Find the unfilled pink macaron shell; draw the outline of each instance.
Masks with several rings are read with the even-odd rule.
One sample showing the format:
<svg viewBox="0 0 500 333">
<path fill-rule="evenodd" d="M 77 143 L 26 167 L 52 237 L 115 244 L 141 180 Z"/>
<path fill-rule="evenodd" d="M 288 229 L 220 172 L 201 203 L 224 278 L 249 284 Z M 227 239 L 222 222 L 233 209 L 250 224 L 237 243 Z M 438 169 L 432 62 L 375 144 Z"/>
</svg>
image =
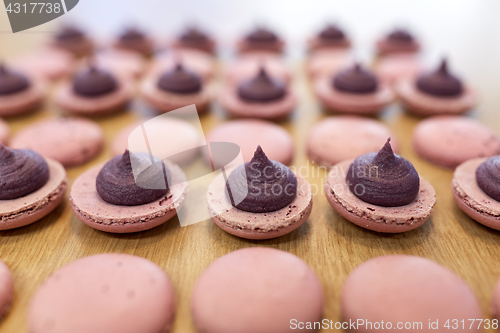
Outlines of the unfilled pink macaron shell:
<svg viewBox="0 0 500 333">
<path fill-rule="evenodd" d="M 155 333 L 167 332 L 172 323 L 175 309 L 174 300 L 174 290 L 168 277 L 159 266 L 143 258 L 125 254 L 108 253 L 83 258 L 70 263 L 52 274 L 39 288 L 31 301 L 28 320 L 31 333 Z"/>
<path fill-rule="evenodd" d="M 470 325 L 469 319 L 476 319 L 483 318 L 483 314 L 474 294 L 464 281 L 452 271 L 428 259 L 414 256 L 398 255 L 389 255 L 369 260 L 357 267 L 348 277 L 343 287 L 341 299 L 341 312 L 344 320 L 357 322 L 359 320 L 380 324 L 378 329 L 368 326 L 358 326 L 355 331 L 362 333 L 386 331 L 396 331 L 398 323 L 422 323 L 420 327 L 413 326 L 407 331 L 416 332 L 449 332 L 444 326 L 447 320 L 465 321 L 465 327 L 460 326 L 459 332 L 481 332 L 477 325 Z M 438 319 L 439 329 L 429 329 L 429 321 L 434 322 Z M 380 325 L 383 320 L 385 325 L 383 330 Z M 392 328 L 388 329 L 388 323 L 392 323 Z"/>
<path fill-rule="evenodd" d="M 189 163 L 198 156 L 199 150 L 194 148 L 204 145 L 204 141 L 196 127 L 184 120 L 171 117 L 162 116 L 149 121 L 144 122 L 144 129 L 154 155 L 160 158 L 168 158 L 171 162 L 176 164 L 185 165 Z M 135 144 L 136 136 L 139 127 L 143 123 L 135 123 L 121 130 L 112 142 L 111 149 L 112 155 L 117 156 L 123 154 L 126 148 L 134 152 L 148 152 L 147 147 L 140 145 L 140 141 Z"/>
<path fill-rule="evenodd" d="M 7 144 L 8 142 L 10 131 L 8 125 L 5 121 L 0 118 L 0 142 Z"/>
<path fill-rule="evenodd" d="M 191 307 L 194 320 L 199 332 L 210 333 L 245 333 L 270 332 L 274 333 L 293 332 L 290 322 L 293 318 L 300 322 L 315 321 L 320 320 L 323 309 L 323 292 L 321 284 L 314 272 L 307 264 L 297 257 L 289 253 L 271 248 L 251 247 L 232 252 L 214 261 L 202 274 L 198 279 L 195 285 L 192 296 Z M 313 330 L 300 330 L 305 333 Z"/>
<path fill-rule="evenodd" d="M 7 313 L 10 308 L 13 298 L 14 294 L 14 289 L 12 276 L 6 264 L 0 259 L 0 322 L 5 317 Z"/>
<path fill-rule="evenodd" d="M 249 162 L 253 156 L 255 150 L 258 145 L 262 147 L 269 159 L 277 161 L 287 165 L 292 162 L 294 154 L 294 147 L 293 142 L 289 134 L 281 127 L 268 121 L 252 119 L 246 119 L 244 120 L 235 120 L 224 123 L 213 129 L 207 136 L 207 143 L 214 142 L 229 142 L 237 144 L 240 147 L 244 162 Z M 211 159 L 209 155 L 208 150 L 204 150 L 204 159 L 209 164 Z"/>
<path fill-rule="evenodd" d="M 372 119 L 355 116 L 337 116 L 326 118 L 318 123 L 311 129 L 306 142 L 308 155 L 310 159 L 319 164 L 325 166 L 331 166 L 344 160 L 351 159 L 370 152 L 378 151 L 385 143 L 390 136 L 391 140 L 391 145 L 396 154 L 399 150 L 399 144 L 394 134 L 390 131 L 388 127 L 381 122 Z"/>
<path fill-rule="evenodd" d="M 46 157 L 56 160 L 66 167 L 76 166 L 86 163 L 96 156 L 101 150 L 104 144 L 104 135 L 99 125 L 93 121 L 81 118 L 58 118 L 41 121 L 25 127 L 12 138 L 10 146 L 14 149 L 28 149 L 33 150 Z"/>
<path fill-rule="evenodd" d="M 413 146 L 416 152 L 424 159 L 432 163 L 449 168 L 454 168 L 463 162 L 473 158 L 494 156 L 500 153 L 500 137 L 485 125 L 473 119 L 461 116 L 437 116 L 421 121 L 414 130 L 412 140 Z"/>
</svg>

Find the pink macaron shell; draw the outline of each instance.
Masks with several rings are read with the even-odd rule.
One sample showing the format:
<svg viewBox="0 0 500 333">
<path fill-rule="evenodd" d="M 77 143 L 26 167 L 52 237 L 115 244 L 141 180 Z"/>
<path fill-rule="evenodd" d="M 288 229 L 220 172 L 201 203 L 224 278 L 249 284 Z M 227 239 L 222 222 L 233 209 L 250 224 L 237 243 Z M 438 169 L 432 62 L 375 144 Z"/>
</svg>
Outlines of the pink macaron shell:
<svg viewBox="0 0 500 333">
<path fill-rule="evenodd" d="M 194 321 L 199 332 L 210 333 L 261 333 L 268 332 L 277 333 L 292 332 L 290 321 L 295 318 L 298 322 L 312 322 L 321 320 L 324 303 L 323 289 L 321 283 L 312 269 L 298 257 L 287 252 L 270 248 L 256 247 L 251 247 L 232 252 L 214 261 L 201 275 L 196 282 L 192 294 L 191 307 Z M 312 332 L 312 330 L 304 329 L 303 332 Z"/>
<path fill-rule="evenodd" d="M 413 54 L 395 54 L 386 56 L 378 60 L 375 67 L 375 71 L 382 80 L 394 86 L 399 80 L 409 80 L 414 79 L 417 75 L 421 73 L 423 69 L 423 65 L 419 57 Z"/>
<path fill-rule="evenodd" d="M 0 118 L 0 142 L 1 142 L 6 145 L 8 143 L 10 134 L 10 130 L 8 125 L 4 120 Z"/>
<path fill-rule="evenodd" d="M 268 75 L 273 78 L 281 81 L 289 83 L 291 79 L 291 74 L 284 61 L 284 60 L 279 57 L 272 57 L 266 56 L 262 57 L 254 56 L 243 56 L 228 64 L 223 75 L 228 83 L 236 84 L 240 82 L 257 76 L 261 67 L 265 68 Z"/>
<path fill-rule="evenodd" d="M 214 60 L 210 55 L 202 51 L 191 49 L 178 49 L 174 51 L 162 53 L 155 58 L 150 70 L 150 74 L 155 75 L 160 75 L 164 72 L 173 69 L 180 62 L 189 70 L 197 74 L 206 82 L 212 78 L 214 74 Z"/>
<path fill-rule="evenodd" d="M 30 79 L 30 87 L 24 91 L 12 94 L 0 96 L 0 117 L 20 116 L 34 111 L 41 106 L 46 95 L 46 89 L 45 84 L 47 83 L 38 77 L 32 76 Z"/>
<path fill-rule="evenodd" d="M 158 113 L 164 113 L 175 110 L 182 107 L 195 104 L 198 113 L 201 114 L 208 111 L 212 97 L 212 87 L 209 85 L 204 86 L 200 92 L 189 94 L 172 93 L 167 91 L 161 90 L 157 85 L 158 77 L 154 75 L 144 81 L 141 92 L 141 96 L 144 101 Z"/>
<path fill-rule="evenodd" d="M 17 57 L 11 61 L 12 66 L 20 69 L 24 72 L 29 73 L 36 76 L 40 76 L 48 80 L 57 80 L 68 75 L 72 72 L 74 64 L 74 57 L 66 51 L 51 47 L 44 47 L 33 52 L 24 54 Z"/>
<path fill-rule="evenodd" d="M 333 88 L 330 77 L 325 76 L 317 79 L 314 85 L 314 90 L 316 95 L 325 108 L 329 111 L 351 114 L 362 115 L 375 115 L 379 113 L 394 100 L 394 93 L 388 85 L 380 81 L 376 92 L 367 94 L 357 94 L 341 92 Z"/>
<path fill-rule="evenodd" d="M 167 119 L 156 119 L 147 126 L 146 134 L 148 138 L 148 142 L 165 142 L 160 146 L 156 145 L 154 155 L 161 158 L 167 158 L 174 164 L 186 165 L 193 161 L 198 155 L 199 151 L 193 148 L 202 146 L 204 143 L 196 128 L 188 122 L 177 118 L 172 117 Z M 129 146 L 129 136 L 136 128 L 142 124 L 143 123 L 135 123 L 125 128 L 117 134 L 112 143 L 111 150 L 113 156 L 117 156 L 123 154 L 126 149 L 131 149 L 135 152 L 141 151 Z"/>
<path fill-rule="evenodd" d="M 102 149 L 104 142 L 104 135 L 98 124 L 90 120 L 79 118 L 56 118 L 54 119 L 44 120 L 25 127 L 14 136 L 11 141 L 11 148 L 16 149 L 28 149 L 33 150 L 46 157 L 56 160 L 66 167 L 76 166 L 86 163 L 97 155 Z"/>
<path fill-rule="evenodd" d="M 393 151 L 397 153 L 399 150 L 399 143 L 395 136 L 386 125 L 376 120 L 357 116 L 336 116 L 334 117 L 328 117 L 316 124 L 309 132 L 306 143 L 307 154 L 311 160 L 321 165 L 329 167 L 344 160 L 351 159 L 370 152 L 376 152 L 384 145 L 388 138 L 391 138 L 391 144 Z"/>
<path fill-rule="evenodd" d="M 450 330 L 444 326 L 448 320 L 451 328 L 455 319 L 460 325 L 457 331 L 464 332 L 479 332 L 483 330 L 477 325 L 470 325 L 469 319 L 477 319 L 484 318 L 481 308 L 476 297 L 468 285 L 457 275 L 447 268 L 431 260 L 415 256 L 401 255 L 389 255 L 371 259 L 363 263 L 351 272 L 344 284 L 341 296 L 341 312 L 344 320 L 356 322 L 360 320 L 372 323 L 372 327 L 365 325 L 358 326 L 355 332 L 366 333 L 385 331 L 398 331 L 397 327 L 398 323 L 413 325 L 421 322 L 421 326 L 412 326 L 406 331 L 417 332 L 446 332 Z M 431 329 L 429 324 L 438 320 L 438 329 Z M 379 323 L 378 330 L 374 324 Z M 384 327 L 379 326 L 384 321 Z M 462 320 L 465 323 L 462 328 Z M 388 328 L 390 322 L 392 328 Z"/>
<path fill-rule="evenodd" d="M 458 166 L 455 170 L 452 182 L 452 190 L 455 201 L 461 210 L 474 220 L 488 227 L 496 230 L 500 230 L 500 202 L 488 196 L 478 185 L 476 179 L 476 169 L 488 158 L 476 158 L 467 161 Z"/>
<path fill-rule="evenodd" d="M 286 206 L 278 210 L 265 213 L 253 213 L 240 210 L 232 206 L 225 193 L 226 183 L 222 174 L 219 174 L 212 182 L 209 187 L 207 192 L 208 208 L 213 221 L 222 229 L 227 232 L 238 237 L 249 239 L 269 239 L 279 237 L 289 233 L 301 226 L 308 218 L 312 210 L 312 196 L 310 184 L 304 178 L 297 176 L 298 183 L 297 190 L 297 195 L 293 202 Z"/>
<path fill-rule="evenodd" d="M 337 72 L 342 69 L 346 68 L 354 63 L 354 59 L 352 53 L 347 49 L 333 49 L 327 48 L 314 51 L 309 57 L 306 65 L 308 74 L 313 78 L 317 78 L 325 76 L 330 77 Z"/>
<path fill-rule="evenodd" d="M 422 177 L 420 177 L 420 189 L 418 195 L 412 203 L 403 206 L 393 207 L 384 207 L 371 204 L 363 201 L 354 195 L 350 190 L 346 181 L 346 175 L 353 160 L 349 160 L 338 163 L 331 168 L 325 183 L 324 188 L 327 199 L 331 206 L 342 216 L 349 221 L 363 228 L 378 232 L 389 233 L 398 233 L 410 231 L 422 225 L 429 217 L 436 202 L 436 194 L 434 189 L 431 184 Z"/>
<path fill-rule="evenodd" d="M 464 92 L 460 95 L 456 97 L 443 98 L 441 97 L 429 95 L 419 91 L 415 86 L 414 80 L 410 79 L 399 81 L 395 88 L 400 99 L 403 105 L 409 112 L 418 116 L 448 115 L 458 115 L 469 111 L 477 105 L 478 101 L 477 94 L 471 89 L 466 87 Z"/>
<path fill-rule="evenodd" d="M 434 164 L 449 168 L 454 168 L 463 162 L 473 158 L 494 156 L 500 154 L 500 137 L 485 125 L 473 119 L 460 116 L 435 116 L 420 122 L 414 130 L 412 138 L 413 147 L 420 157 Z"/>
<path fill-rule="evenodd" d="M 146 62 L 142 56 L 136 52 L 119 49 L 110 49 L 96 53 L 93 60 L 98 67 L 109 70 L 119 76 L 134 79 L 139 78 L 146 70 L 147 66 Z"/>
<path fill-rule="evenodd" d="M 95 229 L 107 232 L 116 233 L 132 233 L 151 229 L 164 223 L 176 215 L 176 209 L 180 207 L 184 201 L 188 186 L 186 178 L 182 170 L 177 166 L 166 160 L 163 161 L 171 173 L 172 181 L 173 186 L 170 186 L 170 190 L 167 195 L 151 203 L 135 206 L 121 206 L 111 204 L 101 199 L 96 189 L 96 178 L 103 166 L 102 164 L 93 167 L 81 175 L 75 180 L 71 189 L 69 200 L 75 214 L 82 222 Z"/>
<path fill-rule="evenodd" d="M 294 154 L 294 145 L 291 137 L 283 128 L 273 123 L 267 121 L 255 119 L 245 119 L 241 120 L 235 120 L 229 121 L 220 125 L 207 134 L 207 143 L 214 142 L 229 142 L 237 144 L 240 148 L 244 162 L 249 162 L 253 156 L 257 146 L 260 145 L 265 152 L 269 159 L 288 165 L 292 162 Z M 207 164 L 211 164 L 211 157 L 208 150 L 204 150 L 204 159 Z"/>
<path fill-rule="evenodd" d="M 96 97 L 90 97 L 80 96 L 74 93 L 71 84 L 67 82 L 63 84 L 56 93 L 55 98 L 56 103 L 64 112 L 72 115 L 85 116 L 103 116 L 116 113 L 124 110 L 126 106 L 133 96 L 133 86 L 127 79 L 122 77 L 117 90 L 105 95 Z"/>
<path fill-rule="evenodd" d="M 237 118 L 255 118 L 269 120 L 282 120 L 289 116 L 295 108 L 297 104 L 297 98 L 294 92 L 288 91 L 286 95 L 279 100 L 263 103 L 257 103 L 247 102 L 241 99 L 237 93 L 236 85 L 227 85 L 223 88 L 219 98 L 219 102 L 230 116 Z"/>
<path fill-rule="evenodd" d="M 0 200 L 0 230 L 7 230 L 17 228 L 31 224 L 41 219 L 55 209 L 63 199 L 67 188 L 67 183 L 66 172 L 64 168 L 59 162 L 46 158 L 49 169 L 50 176 L 46 184 L 36 191 L 25 196 L 11 200 Z"/>
<path fill-rule="evenodd" d="M 0 259 L 0 323 L 7 314 L 9 310 L 13 300 L 14 294 L 14 285 L 12 276 L 9 269 L 5 263 Z"/>
<path fill-rule="evenodd" d="M 174 290 L 169 278 L 160 267 L 146 259 L 126 254 L 105 253 L 79 259 L 55 271 L 37 290 L 30 303 L 28 318 L 29 329 L 31 333 L 155 333 L 169 332 L 173 321 L 175 311 Z"/>
</svg>

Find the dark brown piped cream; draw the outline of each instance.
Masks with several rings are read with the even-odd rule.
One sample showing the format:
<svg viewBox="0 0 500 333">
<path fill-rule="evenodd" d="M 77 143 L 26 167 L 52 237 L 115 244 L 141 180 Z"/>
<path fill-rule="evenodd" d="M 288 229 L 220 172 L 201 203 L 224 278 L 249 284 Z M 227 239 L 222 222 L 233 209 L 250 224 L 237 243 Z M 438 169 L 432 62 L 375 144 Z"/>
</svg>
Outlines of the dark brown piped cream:
<svg viewBox="0 0 500 333">
<path fill-rule="evenodd" d="M 461 95 L 463 91 L 463 87 L 462 83 L 458 78 L 449 73 L 446 59 L 443 59 L 438 69 L 435 71 L 421 75 L 417 80 L 416 83 L 417 88 L 421 91 L 428 94 L 441 97 L 453 97 Z"/>
<path fill-rule="evenodd" d="M 198 28 L 196 27 L 190 27 L 184 31 L 179 37 L 180 40 L 185 42 L 192 43 L 198 43 L 202 44 L 206 43 L 209 39 L 209 36 L 204 32 Z"/>
<path fill-rule="evenodd" d="M 45 185 L 50 177 L 49 168 L 46 162 L 42 156 L 30 150 L 14 150 L 6 147 L 0 142 L 0 182 L 1 186 L 0 195 L 0 200 L 11 200 L 25 196 L 36 191 Z"/>
<path fill-rule="evenodd" d="M 408 44 L 413 43 L 415 39 L 414 38 L 412 34 L 408 31 L 403 29 L 395 29 L 395 30 L 388 34 L 387 36 L 387 40 L 391 42 L 397 43 Z"/>
<path fill-rule="evenodd" d="M 163 74 L 160 78 L 158 82 L 158 87 L 165 91 L 181 94 L 188 94 L 197 93 L 201 91 L 202 87 L 202 82 L 200 77 L 196 74 L 186 69 L 183 65 L 179 63 L 175 68 Z"/>
<path fill-rule="evenodd" d="M 285 84 L 270 77 L 264 67 L 261 67 L 259 73 L 256 77 L 243 82 L 242 82 L 238 88 L 238 94 L 241 99 L 250 102 L 272 102 L 283 98 L 286 94 L 286 89 Z"/>
<path fill-rule="evenodd" d="M 56 40 L 63 42 L 73 42 L 82 41 L 85 39 L 85 35 L 82 30 L 78 29 L 77 27 L 71 26 L 64 26 L 55 36 Z"/>
<path fill-rule="evenodd" d="M 476 180 L 478 185 L 485 193 L 496 201 L 500 201 L 500 154 L 489 158 L 479 166 L 476 170 Z"/>
<path fill-rule="evenodd" d="M 278 41 L 278 36 L 272 31 L 268 29 L 261 27 L 256 28 L 256 29 L 246 36 L 246 40 L 250 42 L 261 43 L 274 43 Z"/>
<path fill-rule="evenodd" d="M 346 39 L 345 33 L 338 26 L 333 24 L 329 24 L 318 34 L 319 38 L 325 41 L 340 41 Z"/>
<path fill-rule="evenodd" d="M 27 77 L 20 73 L 11 70 L 7 68 L 4 64 L 0 63 L 0 95 L 8 95 L 23 91 L 29 88 L 30 83 Z"/>
<path fill-rule="evenodd" d="M 226 185 L 226 194 L 233 206 L 241 210 L 253 213 L 262 213 L 274 211 L 282 208 L 290 204 L 296 198 L 298 181 L 294 173 L 287 166 L 275 161 L 269 160 L 259 145 L 251 161 L 237 167 L 229 176 Z M 240 203 L 235 203 L 236 198 L 244 198 Z M 249 191 L 245 196 L 245 190 Z"/>
<path fill-rule="evenodd" d="M 407 160 L 393 153 L 389 139 L 381 150 L 377 153 L 369 153 L 356 158 L 349 168 L 346 177 L 347 183 L 352 193 L 365 202 L 380 206 L 391 207 L 402 206 L 413 202 L 419 193 L 420 183 L 419 175 L 411 163 Z"/>
<path fill-rule="evenodd" d="M 87 97 L 97 97 L 108 94 L 114 91 L 118 88 L 118 83 L 114 76 L 110 72 L 97 68 L 91 64 L 90 68 L 79 73 L 73 78 L 73 90 L 76 94 Z"/>
<path fill-rule="evenodd" d="M 375 75 L 365 69 L 358 63 L 351 68 L 342 71 L 335 75 L 333 79 L 333 87 L 337 90 L 343 92 L 358 94 L 363 94 L 374 93 L 377 89 L 378 85 L 378 81 Z"/>
<path fill-rule="evenodd" d="M 142 42 L 147 39 L 146 38 L 146 34 L 140 30 L 136 28 L 127 28 L 119 37 L 120 41 L 124 43 L 138 43 Z"/>
<path fill-rule="evenodd" d="M 122 156 L 115 157 L 103 166 L 96 179 L 96 189 L 100 197 L 107 202 L 115 205 L 130 206 L 140 205 L 152 202 L 167 194 L 169 190 L 168 181 L 170 177 L 170 173 L 163 163 L 157 162 L 146 169 L 139 175 L 141 187 L 136 184 L 132 168 L 132 163 L 131 159 L 138 159 L 139 157 L 126 150 Z M 158 184 L 162 185 L 165 184 L 165 188 L 158 190 Z"/>
</svg>

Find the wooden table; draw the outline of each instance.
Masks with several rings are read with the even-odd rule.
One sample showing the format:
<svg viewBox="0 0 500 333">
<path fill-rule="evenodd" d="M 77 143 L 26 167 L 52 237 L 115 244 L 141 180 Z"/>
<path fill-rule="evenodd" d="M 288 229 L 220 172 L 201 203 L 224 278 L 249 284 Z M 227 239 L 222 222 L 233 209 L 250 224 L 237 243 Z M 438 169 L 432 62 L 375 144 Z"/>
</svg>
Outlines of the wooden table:
<svg viewBox="0 0 500 333">
<path fill-rule="evenodd" d="M 15 299 L 10 313 L 0 326 L 0 333 L 27 332 L 26 318 L 30 299 L 38 286 L 55 270 L 81 257 L 106 252 L 120 252 L 144 257 L 158 264 L 170 276 L 176 291 L 177 311 L 173 333 L 195 332 L 190 313 L 191 290 L 197 277 L 215 259 L 227 253 L 244 247 L 265 246 L 284 250 L 299 256 L 313 268 L 323 284 L 326 302 L 323 317 L 336 321 L 340 320 L 339 302 L 342 285 L 350 271 L 363 262 L 373 257 L 390 254 L 408 254 L 422 256 L 436 261 L 460 275 L 475 292 L 485 313 L 487 314 L 494 284 L 500 276 L 500 233 L 482 226 L 469 218 L 455 206 L 450 189 L 452 171 L 439 168 L 422 161 L 411 148 L 410 134 L 420 119 L 405 115 L 398 105 L 392 106 L 381 118 L 396 134 L 401 143 L 401 155 L 410 160 L 422 176 L 428 179 L 437 191 L 437 204 L 431 218 L 420 228 L 403 234 L 391 235 L 378 234 L 355 226 L 339 216 L 328 204 L 322 189 L 326 173 L 324 169 L 312 165 L 305 155 L 305 138 L 312 125 L 325 116 L 313 98 L 301 64 L 295 66 L 296 79 L 294 84 L 300 98 L 300 104 L 291 120 L 280 123 L 293 137 L 296 146 L 295 167 L 308 166 L 309 174 L 308 180 L 316 192 L 312 214 L 307 222 L 295 231 L 280 238 L 263 241 L 244 240 L 227 234 L 209 221 L 181 228 L 176 218 L 155 229 L 135 234 L 123 235 L 103 233 L 87 227 L 75 217 L 67 199 L 53 212 L 35 224 L 15 230 L 0 232 L 0 257 L 11 269 L 15 282 Z M 118 130 L 138 119 L 136 114 L 128 112 L 122 114 L 97 120 L 106 134 L 106 149 L 94 160 L 84 166 L 68 169 L 70 186 L 77 176 L 92 166 L 110 158 L 109 145 Z M 8 120 L 13 133 L 30 123 L 53 116 L 57 112 L 50 102 L 41 112 L 26 117 Z M 497 130 L 500 117 L 492 108 L 475 115 L 486 121 Z M 212 113 L 202 117 L 202 126 L 206 132 L 226 119 Z M 199 158 L 192 168 L 193 172 L 210 171 Z"/>
</svg>

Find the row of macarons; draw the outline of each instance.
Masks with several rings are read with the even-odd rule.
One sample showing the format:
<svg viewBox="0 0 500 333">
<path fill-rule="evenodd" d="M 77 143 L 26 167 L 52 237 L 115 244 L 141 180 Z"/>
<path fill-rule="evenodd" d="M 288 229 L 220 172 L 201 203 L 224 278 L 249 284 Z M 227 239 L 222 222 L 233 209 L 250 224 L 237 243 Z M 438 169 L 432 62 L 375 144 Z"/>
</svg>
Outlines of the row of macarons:
<svg viewBox="0 0 500 333">
<path fill-rule="evenodd" d="M 189 187 L 183 169 L 165 158 L 163 163 L 152 163 L 149 154 L 125 150 L 123 154 L 113 158 L 109 162 L 92 167 L 77 178 L 72 186 L 69 200 L 76 216 L 90 227 L 106 232 L 125 233 L 147 230 L 164 223 L 174 216 L 183 203 Z M 344 218 L 361 227 L 380 232 L 394 233 L 405 232 L 419 227 L 429 218 L 436 203 L 436 194 L 432 185 L 419 175 L 411 162 L 394 153 L 389 139 L 375 152 L 370 152 L 338 162 L 331 167 L 324 183 L 324 192 L 329 203 Z M 207 189 L 208 210 L 213 221 L 226 232 L 243 238 L 266 239 L 278 237 L 292 232 L 307 220 L 312 210 L 313 196 L 311 185 L 300 173 L 269 157 L 259 145 L 249 161 L 234 168 L 226 180 L 225 173 L 218 174 Z M 12 149 L 0 145 L 0 176 L 5 189 L 1 194 L 2 206 L 0 230 L 18 228 L 35 222 L 49 213 L 62 201 L 67 188 L 66 171 L 60 163 L 30 150 Z M 498 216 L 500 201 L 498 169 L 500 164 L 500 155 L 481 157 L 481 152 L 477 156 L 463 161 L 455 171 L 452 184 L 454 197 L 459 207 L 476 221 L 495 229 L 499 229 Z M 486 137 L 478 143 L 483 146 L 492 137 Z M 444 117 L 436 120 L 454 121 Z M 470 132 L 461 132 L 469 137 Z"/>
<path fill-rule="evenodd" d="M 194 284 L 190 300 L 192 320 L 198 332 L 219 333 L 289 332 L 298 329 L 305 332 L 314 332 L 320 329 L 346 329 L 373 332 L 393 329 L 446 331 L 448 327 L 456 327 L 462 332 L 481 332 L 485 329 L 498 329 L 500 316 L 500 282 L 494 289 L 491 306 L 492 319 L 486 318 L 473 291 L 459 276 L 449 269 L 426 258 L 404 255 L 391 255 L 372 258 L 352 270 L 344 282 L 340 295 L 340 308 L 342 321 L 335 322 L 332 318 L 324 318 L 325 299 L 333 296 L 325 294 L 321 281 L 311 267 L 298 257 L 288 252 L 266 247 L 250 247 L 231 252 L 215 260 L 203 271 Z M 170 279 L 160 266 L 144 258 L 127 254 L 105 253 L 78 259 L 52 273 L 33 295 L 28 310 L 28 330 L 33 333 L 102 332 L 111 333 L 134 332 L 151 333 L 170 332 L 174 326 L 175 314 L 175 289 Z M 7 266 L 0 259 L 0 317 L 4 316 L 14 300 L 14 282 Z"/>
</svg>

